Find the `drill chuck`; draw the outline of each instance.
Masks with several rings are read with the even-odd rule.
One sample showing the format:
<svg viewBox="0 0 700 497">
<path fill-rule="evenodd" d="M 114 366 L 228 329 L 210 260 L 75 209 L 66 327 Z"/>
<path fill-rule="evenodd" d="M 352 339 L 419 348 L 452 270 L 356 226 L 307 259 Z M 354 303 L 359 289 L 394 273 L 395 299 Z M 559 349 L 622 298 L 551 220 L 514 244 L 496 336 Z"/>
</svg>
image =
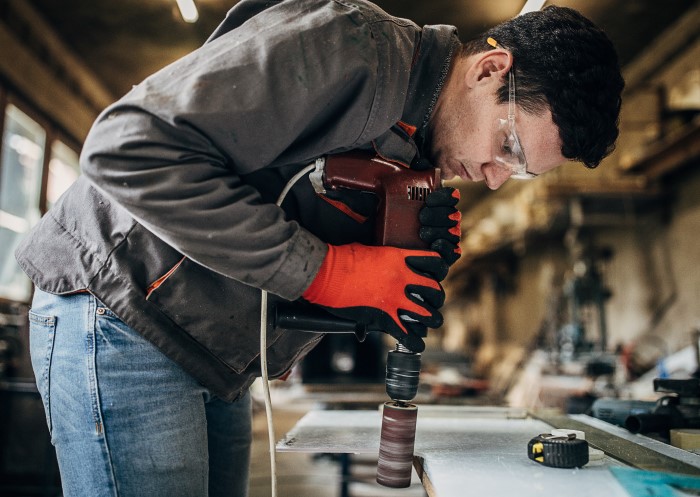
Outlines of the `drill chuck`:
<svg viewBox="0 0 700 497">
<path fill-rule="evenodd" d="M 387 356 L 386 377 L 386 391 L 389 397 L 393 400 L 407 402 L 413 399 L 416 395 L 418 387 L 421 363 L 421 355 L 417 353 L 413 353 L 399 346 L 396 350 L 390 351 Z"/>
</svg>

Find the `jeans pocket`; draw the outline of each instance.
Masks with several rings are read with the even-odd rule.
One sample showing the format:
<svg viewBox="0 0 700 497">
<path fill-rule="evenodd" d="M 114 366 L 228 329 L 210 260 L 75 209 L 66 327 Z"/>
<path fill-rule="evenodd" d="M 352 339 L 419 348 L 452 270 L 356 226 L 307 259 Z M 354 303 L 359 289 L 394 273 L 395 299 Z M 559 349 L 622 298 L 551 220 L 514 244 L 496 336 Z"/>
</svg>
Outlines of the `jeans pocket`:
<svg viewBox="0 0 700 497">
<path fill-rule="evenodd" d="M 50 379 L 51 365 L 55 340 L 56 318 L 52 316 L 47 316 L 41 315 L 30 310 L 29 315 L 30 337 L 30 351 L 32 367 L 35 375 L 36 384 L 44 406 L 47 424 L 50 434 L 52 431 L 52 427 L 50 405 Z"/>
</svg>

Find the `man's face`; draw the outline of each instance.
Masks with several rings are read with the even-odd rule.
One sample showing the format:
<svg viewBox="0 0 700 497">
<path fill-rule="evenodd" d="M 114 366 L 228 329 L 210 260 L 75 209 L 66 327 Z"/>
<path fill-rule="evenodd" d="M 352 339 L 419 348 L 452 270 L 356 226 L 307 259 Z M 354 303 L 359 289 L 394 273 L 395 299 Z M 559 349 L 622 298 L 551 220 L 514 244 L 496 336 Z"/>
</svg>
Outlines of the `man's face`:
<svg viewBox="0 0 700 497">
<path fill-rule="evenodd" d="M 478 84 L 470 86 L 467 79 L 458 72 L 454 84 L 439 102 L 431 120 L 429 157 L 433 164 L 441 169 L 443 180 L 457 177 L 471 181 L 485 181 L 488 187 L 494 190 L 500 187 L 514 172 L 509 168 L 495 161 L 499 119 L 506 119 L 508 114 L 508 103 L 498 104 L 496 100 L 496 90 L 503 83 L 501 78 L 481 79 Z M 539 175 L 555 168 L 566 161 L 561 152 L 561 142 L 557 127 L 552 120 L 551 113 L 548 109 L 537 115 L 527 114 L 515 105 L 515 128 L 528 165 L 527 171 Z"/>
</svg>

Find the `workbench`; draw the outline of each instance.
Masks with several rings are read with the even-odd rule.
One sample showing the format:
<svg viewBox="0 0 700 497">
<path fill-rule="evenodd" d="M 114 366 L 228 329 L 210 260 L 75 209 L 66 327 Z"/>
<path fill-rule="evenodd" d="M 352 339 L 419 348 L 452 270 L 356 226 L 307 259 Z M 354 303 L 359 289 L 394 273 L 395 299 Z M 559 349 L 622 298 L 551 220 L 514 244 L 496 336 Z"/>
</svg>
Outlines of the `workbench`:
<svg viewBox="0 0 700 497">
<path fill-rule="evenodd" d="M 671 471 L 688 475 L 700 475 L 700 456 L 639 435 L 633 435 L 625 430 L 584 415 L 568 416 L 535 417 L 522 409 L 489 407 L 431 406 L 420 406 L 416 434 L 414 465 L 429 497 L 462 497 L 466 495 L 537 497 L 544 495 L 626 497 L 630 495 L 610 468 L 631 466 L 654 471 Z M 380 410 L 312 410 L 305 415 L 277 445 L 277 451 L 346 454 L 378 454 L 381 420 Z M 589 444 L 604 450 L 602 458 L 581 468 L 571 469 L 550 468 L 534 462 L 527 457 L 527 441 L 542 433 L 549 433 L 554 428 L 565 428 L 585 431 Z"/>
</svg>

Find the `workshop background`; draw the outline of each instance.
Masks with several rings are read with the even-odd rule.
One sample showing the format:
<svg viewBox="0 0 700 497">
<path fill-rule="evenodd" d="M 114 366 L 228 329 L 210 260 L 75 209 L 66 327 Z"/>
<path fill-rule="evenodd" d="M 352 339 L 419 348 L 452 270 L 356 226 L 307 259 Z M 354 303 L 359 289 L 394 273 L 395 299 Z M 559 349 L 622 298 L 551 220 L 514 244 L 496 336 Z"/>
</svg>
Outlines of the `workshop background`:
<svg viewBox="0 0 700 497">
<path fill-rule="evenodd" d="M 594 172 L 570 163 L 532 182 L 510 181 L 494 193 L 482 183 L 451 182 L 461 190 L 463 254 L 445 282 L 448 298 L 443 329 L 430 333 L 420 381 L 423 403 L 493 405 L 589 414 L 596 398 L 656 400 L 653 378 L 691 378 L 696 371 L 700 330 L 700 55 L 700 2 L 676 0 L 565 0 L 546 3 L 577 8 L 606 31 L 618 49 L 626 82 L 617 150 Z M 20 238 L 79 175 L 78 158 L 81 144 L 98 113 L 148 75 L 201 45 L 236 0 L 196 0 L 198 20 L 185 23 L 175 0 L 1 0 L 0 5 L 0 353 L 0 495 L 59 495 L 57 468 L 28 359 L 27 312 L 33 287 L 14 261 L 13 252 Z M 379 339 L 363 344 L 335 336 L 322 343 L 286 383 L 272 382 L 279 436 L 312 406 L 353 408 L 381 404 L 386 344 Z M 402 492 L 384 490 L 372 483 L 371 460 L 364 479 L 359 461 L 349 476 L 336 456 L 280 456 L 280 495 L 424 495 L 420 484 Z M 455 24 L 463 40 L 520 12 L 524 0 L 376 0 L 387 12 L 425 24 Z M 251 496 L 269 495 L 267 444 L 263 410 L 257 405 Z"/>
</svg>

